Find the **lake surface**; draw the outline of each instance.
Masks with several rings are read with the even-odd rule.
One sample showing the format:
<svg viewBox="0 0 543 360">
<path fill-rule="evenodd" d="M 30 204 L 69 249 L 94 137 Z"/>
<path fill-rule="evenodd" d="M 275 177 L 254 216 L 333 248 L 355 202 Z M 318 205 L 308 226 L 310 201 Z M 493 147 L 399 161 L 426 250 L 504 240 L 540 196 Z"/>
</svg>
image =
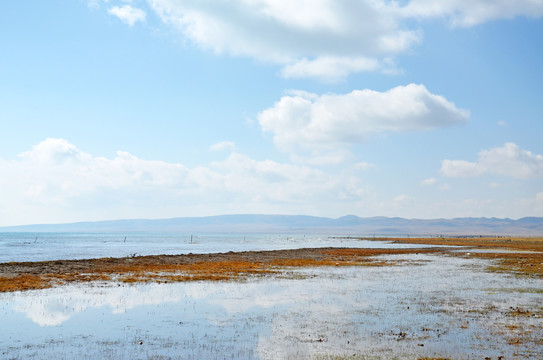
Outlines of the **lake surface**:
<svg viewBox="0 0 543 360">
<path fill-rule="evenodd" d="M 80 284 L 50 289 L 0 294 L 0 359 L 314 359 L 416 359 L 420 357 L 441 357 L 457 359 L 499 359 L 540 359 L 543 352 L 543 283 L 542 279 L 522 278 L 486 271 L 487 261 L 472 258 L 411 254 L 382 256 L 389 260 L 405 260 L 400 266 L 307 268 L 288 271 L 282 276 L 256 278 L 241 282 L 205 282 L 126 285 L 106 283 Z"/>
<path fill-rule="evenodd" d="M 273 234 L 257 235 L 251 234 L 207 235 L 201 235 L 161 233 L 131 233 L 125 234 L 113 233 L 0 233 L 0 262 L 23 261 L 38 261 L 68 259 L 77 259 L 111 257 L 126 257 L 134 255 L 183 254 L 214 253 L 227 252 L 308 248 L 334 247 L 377 248 L 399 248 L 424 247 L 424 245 L 396 244 L 378 241 L 368 241 L 345 238 L 336 238 L 328 236 L 305 235 L 279 235 Z"/>
</svg>

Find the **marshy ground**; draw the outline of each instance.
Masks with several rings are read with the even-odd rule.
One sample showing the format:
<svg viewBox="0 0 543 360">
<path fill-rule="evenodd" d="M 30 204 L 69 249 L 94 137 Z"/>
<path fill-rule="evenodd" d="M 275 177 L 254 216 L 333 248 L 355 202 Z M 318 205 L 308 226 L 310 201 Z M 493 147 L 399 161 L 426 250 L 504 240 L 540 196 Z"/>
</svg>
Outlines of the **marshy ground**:
<svg viewBox="0 0 543 360">
<path fill-rule="evenodd" d="M 234 253 L 138 256 L 123 258 L 108 258 L 81 260 L 64 260 L 37 262 L 20 262 L 0 263 L 0 292 L 4 292 L 47 288 L 73 282 L 106 281 L 135 282 L 166 282 L 208 280 L 239 280 L 245 276 L 272 275 L 284 271 L 284 267 L 345 266 L 392 266 L 397 262 L 379 260 L 376 256 L 381 255 L 423 253 L 439 253 L 451 256 L 468 256 L 495 260 L 488 268 L 492 271 L 501 271 L 530 276 L 543 277 L 543 238 L 511 238 L 507 237 L 441 238 L 392 238 L 374 239 L 405 243 L 448 247 L 442 247 L 411 249 L 346 249 L 330 248 L 240 252 Z M 450 246 L 460 246 L 461 250 L 451 250 Z"/>
<path fill-rule="evenodd" d="M 370 249 L 336 248 L 265 251 L 196 255 L 168 255 L 82 260 L 0 264 L 0 315 L 5 320 L 0 325 L 0 358 L 12 359 L 103 358 L 110 359 L 428 359 L 539 359 L 543 351 L 543 239 L 477 238 L 406 239 L 392 241 L 422 244 L 418 249 Z M 15 328 L 8 324 L 16 322 L 21 326 Z"/>
<path fill-rule="evenodd" d="M 497 260 L 494 264 L 489 267 L 489 270 L 508 272 L 520 275 L 543 277 L 543 238 L 537 237 L 480 237 L 448 238 L 439 237 L 437 238 L 402 238 L 388 239 L 400 243 L 454 246 L 462 246 L 460 250 L 448 254 L 451 255 L 471 256 L 486 259 Z"/>
<path fill-rule="evenodd" d="M 383 261 L 375 257 L 379 255 L 425 253 L 435 253 L 444 251 L 438 248 L 402 249 L 358 249 L 320 248 L 318 249 L 307 249 L 239 252 L 235 253 L 139 256 L 124 258 L 108 258 L 81 260 L 63 260 L 39 262 L 13 262 L 0 264 L 0 292 L 4 292 L 47 288 L 75 282 L 105 281 L 124 282 L 177 282 L 207 280 L 212 281 L 239 280 L 249 276 L 270 276 L 284 273 L 286 268 L 299 267 L 344 266 L 383 266 L 394 265 L 398 261 Z"/>
</svg>

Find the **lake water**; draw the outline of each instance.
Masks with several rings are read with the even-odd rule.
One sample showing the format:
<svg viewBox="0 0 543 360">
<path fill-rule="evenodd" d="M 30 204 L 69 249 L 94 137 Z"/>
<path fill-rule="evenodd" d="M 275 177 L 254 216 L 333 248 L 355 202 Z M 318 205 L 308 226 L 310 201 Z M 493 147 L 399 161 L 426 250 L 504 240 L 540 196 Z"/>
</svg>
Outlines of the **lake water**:
<svg viewBox="0 0 543 360">
<path fill-rule="evenodd" d="M 164 233 L 130 233 L 126 234 L 102 233 L 0 233 L 0 262 L 23 261 L 37 261 L 67 259 L 76 259 L 110 257 L 127 257 L 133 255 L 183 254 L 214 253 L 234 251 L 293 249 L 301 248 L 340 247 L 371 248 L 400 248 L 421 247 L 421 245 L 401 244 L 394 244 L 386 242 L 367 241 L 345 238 L 336 238 L 325 235 L 321 236 L 311 235 L 288 235 L 266 234 L 262 235 L 246 234 L 206 235 L 195 235 Z"/>
<path fill-rule="evenodd" d="M 414 359 L 421 357 L 440 357 L 456 359 L 540 359 L 543 352 L 543 283 L 541 279 L 515 277 L 507 274 L 489 273 L 485 270 L 489 262 L 472 258 L 410 254 L 382 256 L 389 260 L 404 260 L 403 265 L 379 267 L 332 267 L 291 270 L 281 276 L 257 278 L 242 282 L 204 282 L 130 285 L 105 283 L 79 284 L 50 289 L 0 294 L 0 358 L 7 359 L 268 359 Z"/>
</svg>

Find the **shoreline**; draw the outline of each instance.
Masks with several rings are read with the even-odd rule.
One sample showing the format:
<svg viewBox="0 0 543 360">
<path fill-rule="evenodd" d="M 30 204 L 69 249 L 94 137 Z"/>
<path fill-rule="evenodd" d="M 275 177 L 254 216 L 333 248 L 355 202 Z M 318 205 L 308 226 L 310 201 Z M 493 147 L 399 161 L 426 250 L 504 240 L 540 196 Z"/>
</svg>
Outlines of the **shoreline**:
<svg viewBox="0 0 543 360">
<path fill-rule="evenodd" d="M 242 280 L 252 276 L 265 276 L 278 275 L 286 269 L 296 267 L 337 266 L 379 266 L 394 265 L 394 262 L 379 260 L 376 255 L 423 253 L 437 253 L 445 250 L 441 248 L 383 249 L 344 248 L 329 247 L 331 248 L 311 248 L 286 250 L 252 251 L 204 254 L 160 255 L 136 256 L 132 257 L 76 260 L 61 260 L 53 261 L 0 263 L 0 292 L 21 291 L 48 288 L 75 282 L 101 281 L 131 283 L 142 282 L 173 282 L 210 280 L 215 281 Z"/>
<path fill-rule="evenodd" d="M 285 272 L 288 268 L 324 266 L 392 266 L 401 264 L 401 261 L 387 261 L 377 258 L 381 255 L 431 253 L 450 256 L 468 256 L 496 260 L 493 264 L 489 264 L 489 271 L 509 272 L 518 275 L 543 277 L 543 238 L 503 238 L 389 238 L 363 239 L 368 240 L 438 246 L 404 249 L 337 248 L 307 248 L 287 250 L 251 251 L 205 254 L 153 255 L 113 258 L 0 263 L 0 292 L 22 291 L 54 287 L 76 282 L 89 282 L 96 281 L 129 283 L 150 282 L 215 281 L 241 280 L 254 276 L 273 276 Z M 448 246 L 461 246 L 464 248 L 452 248 Z"/>
</svg>

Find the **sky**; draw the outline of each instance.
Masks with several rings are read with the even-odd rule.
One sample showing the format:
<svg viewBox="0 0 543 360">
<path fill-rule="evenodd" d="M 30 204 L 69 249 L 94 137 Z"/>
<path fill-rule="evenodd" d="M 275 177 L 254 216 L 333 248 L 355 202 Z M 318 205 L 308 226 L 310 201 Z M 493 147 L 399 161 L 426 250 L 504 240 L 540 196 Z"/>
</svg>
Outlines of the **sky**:
<svg viewBox="0 0 543 360">
<path fill-rule="evenodd" d="M 418 218 L 494 217 L 515 219 L 543 214 L 543 0 L 102 0 L 46 1 L 3 1 L 0 8 L 0 226 L 139 218 L 147 219 L 230 214 L 299 214 L 333 217 L 346 215 Z"/>
</svg>

